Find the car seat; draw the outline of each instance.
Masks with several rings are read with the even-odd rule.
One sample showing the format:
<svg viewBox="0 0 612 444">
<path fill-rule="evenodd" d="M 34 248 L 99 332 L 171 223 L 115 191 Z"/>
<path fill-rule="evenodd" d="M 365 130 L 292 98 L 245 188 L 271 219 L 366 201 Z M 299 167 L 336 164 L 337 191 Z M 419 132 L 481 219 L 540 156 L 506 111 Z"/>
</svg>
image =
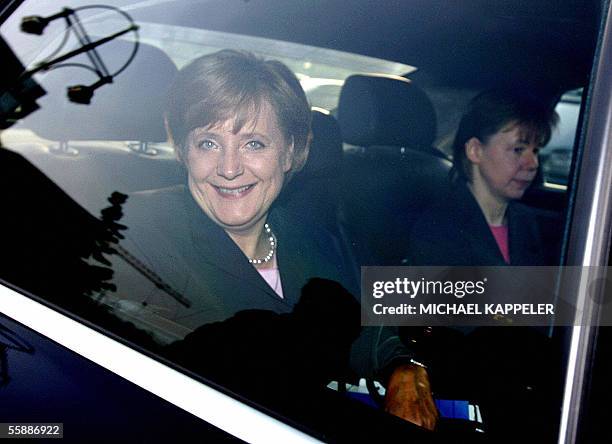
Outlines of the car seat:
<svg viewBox="0 0 612 444">
<path fill-rule="evenodd" d="M 436 133 L 436 116 L 434 108 L 426 93 L 408 79 L 396 76 L 374 75 L 355 75 L 348 77 L 341 91 L 338 110 L 338 119 L 344 142 L 354 146 L 345 151 L 343 175 L 342 215 L 348 238 L 361 265 L 400 265 L 409 247 L 407 240 L 412 224 L 427 206 L 438 199 L 443 199 L 449 187 L 448 176 L 451 164 L 444 154 L 432 146 Z"/>
<path fill-rule="evenodd" d="M 315 108 L 312 112 L 312 140 L 308 158 L 302 170 L 295 174 L 286 186 L 278 200 L 278 204 L 300 217 L 308 217 L 337 236 L 339 230 L 338 221 L 338 214 L 340 202 L 340 194 L 343 150 L 340 130 L 336 120 L 330 113 Z"/>
<path fill-rule="evenodd" d="M 358 280 L 358 268 L 348 244 L 345 231 L 340 222 L 340 201 L 342 193 L 343 147 L 341 134 L 337 120 L 327 110 L 317 109 L 312 109 L 312 139 L 308 158 L 302 170 L 296 173 L 286 185 L 275 204 L 285 209 L 307 223 L 312 223 L 327 230 L 335 236 L 349 261 L 345 266 L 355 274 L 355 279 Z"/>
</svg>

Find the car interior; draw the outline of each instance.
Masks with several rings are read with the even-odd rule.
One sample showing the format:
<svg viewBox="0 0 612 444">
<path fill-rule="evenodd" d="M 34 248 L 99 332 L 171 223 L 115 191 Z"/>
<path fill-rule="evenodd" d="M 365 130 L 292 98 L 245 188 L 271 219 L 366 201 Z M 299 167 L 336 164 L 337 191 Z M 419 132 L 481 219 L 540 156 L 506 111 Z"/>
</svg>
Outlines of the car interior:
<svg viewBox="0 0 612 444">
<path fill-rule="evenodd" d="M 357 251 L 364 252 L 358 257 L 361 265 L 400 265 L 409 248 L 405 240 L 415 219 L 432 200 L 443 199 L 446 191 L 450 162 L 443 153 L 432 146 L 436 135 L 436 115 L 433 105 L 425 93 L 415 83 L 404 79 L 375 76 L 355 75 L 347 79 L 341 93 L 338 110 L 338 117 L 344 141 L 359 148 L 346 152 L 343 186 L 343 216 L 346 221 L 348 235 Z M 367 253 L 374 257 L 368 259 Z M 371 165 L 377 165 L 373 171 Z"/>
<path fill-rule="evenodd" d="M 282 50 L 284 42 L 327 50 L 316 57 L 341 70 L 347 53 L 414 67 L 410 72 L 377 72 L 375 68 L 348 69 L 330 83 L 326 107 L 312 102 L 312 142 L 306 166 L 289 181 L 275 205 L 285 208 L 307 223 L 318 224 L 336 236 L 355 266 L 406 266 L 406 252 L 411 250 L 407 235 L 416 220 L 432 203 L 446 200 L 450 190 L 449 173 L 452 163 L 450 144 L 465 105 L 475 94 L 497 85 L 539 90 L 551 108 L 567 106 L 567 93 L 582 88 L 582 96 L 572 95 L 574 108 L 587 103 L 599 27 L 606 3 L 594 0 L 555 1 L 472 0 L 453 3 L 442 0 L 289 2 L 284 0 L 143 1 L 107 1 L 129 13 L 137 23 L 174 27 L 176 34 L 147 34 L 145 25 L 140 42 L 127 35 L 100 47 L 99 54 L 112 70 L 121 67 L 137 44 L 136 56 L 110 83 L 97 89 L 89 105 L 72 103 L 66 96 L 67 86 L 94 83 L 97 75 L 76 65 L 89 63 L 85 55 L 76 56 L 71 65 L 35 76 L 47 94 L 38 101 L 40 109 L 1 134 L 2 146 L 25 157 L 90 213 L 99 218 L 113 192 L 127 194 L 185 183 L 185 173 L 166 135 L 163 114 L 166 93 L 179 69 L 189 61 L 179 45 L 193 45 L 195 55 L 221 50 L 220 41 L 213 44 L 195 39 L 198 29 L 223 33 L 228 48 L 251 49 L 242 39 L 248 36 L 279 43 L 277 55 L 268 48 L 259 55 L 293 61 L 297 76 L 318 77 L 307 66 L 315 56 Z M 576 128 L 563 120 L 574 111 L 561 111 L 560 132 L 575 145 L 542 152 L 540 161 L 561 162 L 569 171 L 559 173 L 550 162 L 528 191 L 522 202 L 534 209 L 547 228 L 544 241 L 550 251 L 559 252 L 558 263 L 565 264 L 566 244 L 572 219 L 573 193 L 579 180 L 577 166 L 580 160 L 582 114 Z M 64 5 L 56 2 L 27 2 L 2 24 L 2 35 L 26 64 L 42 60 L 63 35 L 59 27 L 40 49 L 33 37 L 19 32 L 19 17 L 32 13 L 46 15 Z M 558 361 L 566 353 L 568 338 L 562 329 L 550 332 L 558 345 Z M 562 363 L 549 378 L 560 381 L 550 403 L 560 403 Z M 88 17 L 95 27 L 96 15 Z M 455 341 L 449 335 L 447 348 Z"/>
</svg>

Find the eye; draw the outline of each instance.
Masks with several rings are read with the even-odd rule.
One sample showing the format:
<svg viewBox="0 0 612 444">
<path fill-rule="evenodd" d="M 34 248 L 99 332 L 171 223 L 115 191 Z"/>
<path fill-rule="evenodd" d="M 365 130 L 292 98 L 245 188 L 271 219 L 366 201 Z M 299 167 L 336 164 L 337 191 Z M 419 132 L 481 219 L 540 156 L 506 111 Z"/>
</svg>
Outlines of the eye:
<svg viewBox="0 0 612 444">
<path fill-rule="evenodd" d="M 247 149 L 252 150 L 258 150 L 264 148 L 265 146 L 263 143 L 256 140 L 252 140 L 248 142 L 247 141 L 246 147 Z"/>
<path fill-rule="evenodd" d="M 202 149 L 203 150 L 211 150 L 216 149 L 218 145 L 213 141 L 209 139 L 204 139 L 197 144 L 198 148 Z"/>
<path fill-rule="evenodd" d="M 514 149 L 513 147 L 513 152 L 516 154 L 520 154 L 526 149 L 523 147 L 515 147 Z"/>
<path fill-rule="evenodd" d="M 536 148 L 535 147 L 533 151 L 534 155 L 538 155 L 540 152 L 541 148 L 539 147 Z"/>
</svg>

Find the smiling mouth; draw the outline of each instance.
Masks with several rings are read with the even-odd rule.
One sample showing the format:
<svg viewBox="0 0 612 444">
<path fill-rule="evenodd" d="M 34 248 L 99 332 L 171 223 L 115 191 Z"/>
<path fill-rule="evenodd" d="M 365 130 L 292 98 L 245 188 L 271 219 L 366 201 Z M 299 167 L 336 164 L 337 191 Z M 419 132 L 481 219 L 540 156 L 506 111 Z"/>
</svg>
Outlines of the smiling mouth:
<svg viewBox="0 0 612 444">
<path fill-rule="evenodd" d="M 228 198 L 235 198 L 243 196 L 252 190 L 255 184 L 246 185 L 241 187 L 233 188 L 224 187 L 212 185 L 215 190 L 222 196 Z"/>
</svg>

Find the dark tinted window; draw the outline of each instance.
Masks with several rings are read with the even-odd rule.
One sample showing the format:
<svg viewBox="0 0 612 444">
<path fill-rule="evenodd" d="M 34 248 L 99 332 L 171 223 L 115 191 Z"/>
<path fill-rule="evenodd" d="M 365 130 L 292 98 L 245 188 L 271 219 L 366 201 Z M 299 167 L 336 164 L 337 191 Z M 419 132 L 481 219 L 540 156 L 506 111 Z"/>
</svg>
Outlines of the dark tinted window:
<svg viewBox="0 0 612 444">
<path fill-rule="evenodd" d="M 482 43 L 465 36 L 465 30 L 477 20 L 480 11 L 458 8 L 458 23 L 447 23 L 434 7 L 383 6 L 363 3 L 380 15 L 380 29 L 368 12 L 344 11 L 335 1 L 328 14 L 346 21 L 330 27 L 323 4 L 313 17 L 297 4 L 275 6 L 277 17 L 266 7 L 251 2 L 167 3 L 116 2 L 140 25 L 138 37 L 132 31 L 104 45 L 98 51 L 109 73 L 124 69 L 112 81 L 95 89 L 90 106 L 67 100 L 67 87 L 94 84 L 100 76 L 73 63 L 91 64 L 83 54 L 68 61 L 72 64 L 33 76 L 48 93 L 38 101 L 40 108 L 2 133 L 2 176 L 9 211 L 1 228 L 6 239 L 1 279 L 241 399 L 270 410 L 320 437 L 340 439 L 358 429 L 373 439 L 384 431 L 397 436 L 419 432 L 385 413 L 363 377 L 375 372 L 376 382 L 387 383 L 388 373 L 371 365 L 373 331 L 360 334 L 357 301 L 328 281 L 315 282 L 305 293 L 300 292 L 310 277 L 338 281 L 358 299 L 359 265 L 436 265 L 416 257 L 434 252 L 432 220 L 421 220 L 435 204 L 452 202 L 448 194 L 453 139 L 470 98 L 497 83 L 522 84 L 526 66 L 539 60 L 531 51 L 523 61 L 520 47 L 539 47 L 544 35 L 508 32 L 503 16 L 488 17 L 491 27 L 499 30 Z M 311 105 L 319 109 L 313 120 L 313 147 L 303 171 L 296 173 L 269 210 L 276 253 L 283 273 L 263 281 L 232 240 L 204 214 L 164 127 L 166 95 L 178 71 L 200 56 L 226 48 L 253 51 L 256 55 L 284 62 L 296 75 Z M 498 437 L 503 431 L 504 418 L 533 401 L 534 406 L 545 405 L 544 438 L 554 437 L 562 394 L 562 344 L 551 344 L 546 334 L 534 339 L 528 330 L 475 335 L 474 359 L 499 391 L 494 405 L 481 405 L 478 394 L 470 402 L 467 433 L 481 433 L 489 425 Z M 561 262 L 567 183 L 581 103 L 574 96 L 563 96 L 556 107 L 561 123 L 540 155 L 540 174 L 522 182 L 534 182 L 521 198 L 542 227 L 538 254 L 551 264 Z M 552 52 L 577 47 L 571 55 L 576 64 L 532 68 L 540 74 L 529 78 L 551 107 L 564 91 L 586 86 L 596 27 L 579 14 L 561 9 L 551 19 L 558 27 L 571 17 L 581 24 L 577 37 L 564 27 L 563 44 Z M 393 89 L 380 103 L 387 121 L 373 123 L 376 138 L 360 135 L 361 109 L 337 122 L 342 89 L 351 74 L 406 76 L 422 102 L 400 102 Z M 20 18 L 31 14 L 49 15 L 58 11 L 55 2 L 26 2 L 2 26 L 2 34 L 28 69 L 54 55 L 52 51 L 63 43 L 62 51 L 80 47 L 72 33 L 64 43 L 64 28 L 60 20 L 51 23 L 41 37 L 19 32 Z M 495 355 L 511 378 L 511 365 L 537 356 L 545 360 L 543 370 L 533 371 L 538 381 L 551 382 L 532 396 L 530 382 L 519 378 L 506 386 L 485 358 L 496 343 L 513 344 L 512 353 Z M 102 38 L 130 25 L 126 18 L 111 11 L 89 9 L 79 14 L 93 38 Z M 431 49 L 426 43 L 443 30 L 462 38 L 465 54 L 452 55 L 439 37 Z M 380 44 L 380 36 L 398 29 L 392 25 L 397 14 L 411 19 L 402 37 Z M 452 331 L 441 339 L 442 354 L 462 340 L 465 332 Z M 445 382 L 465 377 L 465 372 L 447 363 L 440 373 Z M 213 186 L 219 195 L 248 193 L 253 183 L 239 183 L 240 188 Z M 440 400 L 453 397 L 453 382 L 439 383 Z M 318 37 L 315 25 L 319 19 L 337 40 Z M 350 382 L 351 395 L 337 394 L 338 380 Z M 303 15 L 308 22 L 294 32 L 288 23 Z M 414 107 L 404 128 L 393 119 Z M 531 27 L 518 13 L 509 21 L 520 28 Z M 462 433 L 453 421 L 441 423 L 450 433 Z M 410 338 L 392 337 L 400 347 L 410 348 Z M 439 255 L 446 261 L 453 256 L 445 243 Z M 452 225 L 457 220 L 444 211 L 436 213 Z M 467 263 L 467 256 L 455 260 L 451 265 L 490 265 Z M 488 425 L 477 413 L 482 406 L 491 419 Z M 492 47 L 503 41 L 507 58 Z M 525 391 L 523 398 L 512 398 L 512 388 Z M 525 435 L 538 432 L 533 424 L 525 427 Z M 426 235 L 413 230 L 419 220 Z M 548 54 L 545 62 L 555 64 L 556 57 Z"/>
</svg>

